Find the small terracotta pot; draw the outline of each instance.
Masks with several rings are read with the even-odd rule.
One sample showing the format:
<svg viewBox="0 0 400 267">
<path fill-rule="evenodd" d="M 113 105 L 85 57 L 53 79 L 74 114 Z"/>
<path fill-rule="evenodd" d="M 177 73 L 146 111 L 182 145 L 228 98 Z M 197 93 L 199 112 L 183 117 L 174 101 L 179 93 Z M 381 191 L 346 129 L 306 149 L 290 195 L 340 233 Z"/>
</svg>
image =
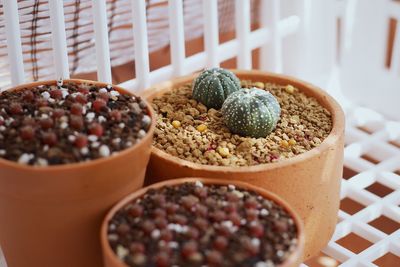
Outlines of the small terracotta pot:
<svg viewBox="0 0 400 267">
<path fill-rule="evenodd" d="M 152 124 L 147 135 L 139 143 L 112 156 L 81 163 L 43 167 L 26 166 L 10 161 L 0 159 L 0 243 L 9 267 L 43 267 L 47 266 L 68 267 L 96 267 L 101 266 L 101 249 L 99 244 L 98 235 L 102 220 L 108 210 L 120 199 L 137 189 L 142 187 L 146 168 L 150 154 L 151 143 L 155 125 L 154 110 L 149 106 L 149 112 L 152 118 Z M 31 88 L 43 84 L 49 85 L 56 84 L 56 80 L 26 84 L 13 89 Z M 80 80 L 65 80 L 65 82 L 88 83 L 100 86 L 107 86 L 103 83 Z M 130 93 L 115 85 L 114 88 L 123 93 Z"/>
<path fill-rule="evenodd" d="M 287 201 L 296 209 L 305 224 L 305 234 L 306 238 L 304 259 L 316 254 L 325 246 L 332 236 L 337 220 L 337 214 L 339 207 L 340 182 L 342 175 L 344 140 L 344 114 L 338 103 L 330 96 L 320 89 L 308 83 L 286 76 L 252 70 L 254 71 L 233 71 L 242 80 L 248 80 L 274 83 L 284 85 L 290 84 L 298 88 L 304 93 L 317 99 L 319 103 L 330 111 L 332 115 L 333 125 L 332 131 L 320 146 L 300 155 L 279 162 L 245 167 L 237 167 L 215 166 L 198 164 L 175 157 L 153 146 L 150 160 L 146 175 L 145 185 L 165 180 L 180 177 L 207 177 L 221 179 L 227 179 L 244 181 L 263 188 L 275 193 Z M 184 84 L 190 83 L 197 75 L 187 76 L 188 77 L 178 78 L 155 86 L 144 96 L 150 101 L 154 98 Z"/>
<path fill-rule="evenodd" d="M 157 189 L 166 186 L 172 186 L 181 184 L 187 182 L 193 182 L 200 181 L 204 184 L 227 185 L 231 184 L 244 189 L 255 191 L 266 199 L 273 201 L 285 209 L 293 219 L 298 230 L 297 240 L 298 238 L 298 245 L 289 257 L 278 267 L 296 267 L 300 265 L 304 247 L 304 234 L 303 225 L 300 218 L 289 204 L 276 195 L 264 189 L 247 183 L 222 179 L 194 178 L 180 178 L 157 183 L 141 189 L 129 195 L 115 205 L 109 212 L 103 221 L 101 229 L 101 242 L 105 267 L 127 267 L 127 265 L 118 258 L 112 250 L 107 239 L 107 231 L 109 222 L 118 211 L 130 202 L 142 196 L 150 189 Z"/>
</svg>

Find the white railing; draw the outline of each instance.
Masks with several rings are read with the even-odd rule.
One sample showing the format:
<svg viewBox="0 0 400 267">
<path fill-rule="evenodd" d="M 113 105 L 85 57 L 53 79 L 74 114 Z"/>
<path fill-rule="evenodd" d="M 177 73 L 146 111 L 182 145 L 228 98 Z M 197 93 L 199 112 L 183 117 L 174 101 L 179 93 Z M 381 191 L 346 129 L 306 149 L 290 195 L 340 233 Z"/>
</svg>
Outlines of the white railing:
<svg viewBox="0 0 400 267">
<path fill-rule="evenodd" d="M 262 69 L 278 72 L 282 71 L 282 45 L 281 38 L 294 33 L 299 29 L 300 19 L 296 14 L 280 19 L 280 0 L 262 0 L 260 11 L 261 25 L 257 30 L 251 31 L 250 26 L 250 0 L 235 0 L 235 20 L 236 38 L 227 42 L 219 44 L 218 27 L 218 4 L 216 0 L 203 0 L 204 37 L 205 51 L 188 57 L 185 56 L 185 44 L 182 0 L 170 0 L 168 4 L 170 29 L 171 63 L 172 64 L 153 71 L 149 71 L 149 59 L 147 33 L 146 0 L 131 0 L 135 51 L 135 79 L 120 84 L 128 89 L 141 90 L 155 83 L 177 76 L 188 74 L 206 67 L 218 66 L 221 62 L 234 57 L 238 57 L 238 68 L 245 69 L 252 69 L 252 50 L 261 48 L 260 59 Z M 10 70 L 13 86 L 24 83 L 24 69 L 19 28 L 19 17 L 12 14 L 18 14 L 17 0 L 3 0 L 6 23 L 8 53 L 10 65 Z M 98 80 L 108 82 L 112 81 L 109 44 L 107 31 L 106 0 L 92 0 L 92 6 Z M 63 0 L 49 0 L 49 12 L 50 16 L 53 46 L 55 78 L 69 78 L 69 71 Z"/>
</svg>

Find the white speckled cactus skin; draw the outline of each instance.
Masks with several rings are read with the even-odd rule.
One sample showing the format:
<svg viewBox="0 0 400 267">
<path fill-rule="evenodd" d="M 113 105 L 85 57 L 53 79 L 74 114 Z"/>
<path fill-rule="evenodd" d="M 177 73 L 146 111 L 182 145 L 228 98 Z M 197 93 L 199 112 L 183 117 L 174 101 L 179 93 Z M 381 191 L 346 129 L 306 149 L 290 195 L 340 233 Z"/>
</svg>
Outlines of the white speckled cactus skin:
<svg viewBox="0 0 400 267">
<path fill-rule="evenodd" d="M 281 109 L 277 99 L 269 92 L 254 87 L 249 89 L 243 89 L 233 93 L 227 98 L 222 107 L 221 113 L 222 112 L 225 123 L 232 133 L 238 134 L 242 136 L 246 136 L 258 138 L 265 137 L 275 129 L 276 125 L 280 118 Z"/>
<path fill-rule="evenodd" d="M 204 71 L 194 80 L 192 88 L 193 92 L 192 95 L 193 99 L 197 100 L 209 108 L 220 109 L 222 106 L 226 98 L 232 93 L 241 89 L 240 80 L 231 72 L 227 70 L 220 68 L 213 68 Z"/>
</svg>

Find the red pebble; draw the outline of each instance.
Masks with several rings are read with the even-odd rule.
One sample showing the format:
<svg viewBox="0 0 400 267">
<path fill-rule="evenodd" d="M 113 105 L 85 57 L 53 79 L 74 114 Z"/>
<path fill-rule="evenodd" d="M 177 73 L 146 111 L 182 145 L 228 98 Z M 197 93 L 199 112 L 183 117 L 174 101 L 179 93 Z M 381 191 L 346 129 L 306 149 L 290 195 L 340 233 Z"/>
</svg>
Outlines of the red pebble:
<svg viewBox="0 0 400 267">
<path fill-rule="evenodd" d="M 196 218 L 194 221 L 194 225 L 198 228 L 204 231 L 208 228 L 208 221 L 206 219 L 202 218 Z"/>
<path fill-rule="evenodd" d="M 258 246 L 254 244 L 248 239 L 246 239 L 245 241 L 244 239 L 243 245 L 246 251 L 252 255 L 254 256 L 255 255 L 258 253 L 259 253 L 260 249 L 259 246 Z"/>
<path fill-rule="evenodd" d="M 53 118 L 58 118 L 62 117 L 65 113 L 66 112 L 62 109 L 54 109 L 53 114 L 52 113 Z"/>
<path fill-rule="evenodd" d="M 240 200 L 240 198 L 235 194 L 231 192 L 228 192 L 226 196 L 227 200 L 230 202 L 236 202 Z"/>
<path fill-rule="evenodd" d="M 185 208 L 190 210 L 198 201 L 199 200 L 195 197 L 191 195 L 189 196 L 185 196 L 181 198 L 181 200 L 182 204 Z"/>
<path fill-rule="evenodd" d="M 151 221 L 149 220 L 145 220 L 142 224 L 142 229 L 146 234 L 150 234 L 155 228 L 155 224 Z"/>
<path fill-rule="evenodd" d="M 81 148 L 86 147 L 88 142 L 87 137 L 85 134 L 79 134 L 76 138 L 74 142 L 74 144 L 77 148 Z"/>
<path fill-rule="evenodd" d="M 102 99 L 98 99 L 100 98 L 96 99 L 93 103 L 93 108 L 96 112 L 100 112 L 105 106 L 106 108 L 106 102 Z"/>
<path fill-rule="evenodd" d="M 212 266 L 220 266 L 220 263 L 221 265 L 223 259 L 221 253 L 217 251 L 213 250 L 207 253 L 207 263 Z"/>
<path fill-rule="evenodd" d="M 208 191 L 206 187 L 196 187 L 195 190 L 194 189 L 196 195 L 201 198 L 206 198 L 208 194 Z"/>
<path fill-rule="evenodd" d="M 33 139 L 35 135 L 35 131 L 33 127 L 29 125 L 25 126 L 20 129 L 20 135 L 22 139 L 27 140 L 31 140 Z"/>
<path fill-rule="evenodd" d="M 43 129 L 47 129 L 52 128 L 54 123 L 52 119 L 50 118 L 42 118 L 39 123 L 40 125 Z"/>
<path fill-rule="evenodd" d="M 110 115 L 112 119 L 112 120 L 119 121 L 122 119 L 122 116 L 120 111 L 118 110 L 112 110 L 110 113 Z"/>
<path fill-rule="evenodd" d="M 160 239 L 165 241 L 168 242 L 172 240 L 173 238 L 173 234 L 171 230 L 167 229 L 162 229 L 160 235 Z"/>
<path fill-rule="evenodd" d="M 56 99 L 61 99 L 62 97 L 62 91 L 59 89 L 54 89 L 56 90 L 52 90 L 48 93 L 50 93 L 51 98 Z"/>
<path fill-rule="evenodd" d="M 168 221 L 165 218 L 161 217 L 157 217 L 154 221 L 154 222 L 157 227 L 157 228 L 162 229 L 163 229 L 168 225 Z"/>
<path fill-rule="evenodd" d="M 87 98 L 86 96 L 82 94 L 78 94 L 77 96 L 76 94 L 75 100 L 76 102 L 82 104 L 82 105 L 87 103 Z"/>
<path fill-rule="evenodd" d="M 109 100 L 109 96 L 110 98 L 109 93 L 103 92 L 99 93 L 98 96 L 99 98 L 105 100 L 103 101 L 108 102 Z"/>
<path fill-rule="evenodd" d="M 233 203 L 228 203 L 227 206 L 224 207 L 224 210 L 229 213 L 236 212 L 237 208 L 237 206 Z"/>
<path fill-rule="evenodd" d="M 202 217 L 206 217 L 208 214 L 208 208 L 205 206 L 200 204 L 196 206 L 196 213 Z"/>
<path fill-rule="evenodd" d="M 182 225 L 186 225 L 187 223 L 187 218 L 182 215 L 178 214 L 177 214 L 173 216 L 173 221 L 178 224 Z"/>
<path fill-rule="evenodd" d="M 89 93 L 90 92 L 89 89 L 85 88 L 78 88 L 78 92 L 80 92 L 80 93 L 85 95 Z"/>
<path fill-rule="evenodd" d="M 123 235 L 127 234 L 130 230 L 131 229 L 129 225 L 125 223 L 122 223 L 117 227 L 116 232 L 117 230 L 118 234 Z"/>
<path fill-rule="evenodd" d="M 136 217 L 140 217 L 143 213 L 143 207 L 139 204 L 133 204 L 129 211 L 132 216 Z"/>
<path fill-rule="evenodd" d="M 23 125 L 26 125 L 35 126 L 36 124 L 35 118 L 34 120 L 32 117 L 25 117 L 23 120 Z"/>
<path fill-rule="evenodd" d="M 155 218 L 159 217 L 163 218 L 166 217 L 166 212 L 165 210 L 160 208 L 156 208 L 153 213 L 153 214 Z"/>
<path fill-rule="evenodd" d="M 224 212 L 220 210 L 216 210 L 218 211 L 214 211 L 211 215 L 213 220 L 217 222 L 219 222 L 223 221 L 226 217 L 226 216 L 225 212 Z"/>
<path fill-rule="evenodd" d="M 213 244 L 214 248 L 220 251 L 221 251 L 225 250 L 228 245 L 228 241 L 226 237 L 222 236 L 216 236 L 218 237 L 214 240 Z"/>
<path fill-rule="evenodd" d="M 250 234 L 255 237 L 262 237 L 264 234 L 264 230 L 263 225 L 256 221 L 253 221 L 250 225 L 249 230 L 250 228 Z"/>
<path fill-rule="evenodd" d="M 99 137 L 103 135 L 104 131 L 104 130 L 101 124 L 97 123 L 92 123 L 89 127 L 88 129 L 90 134 L 95 135 Z"/>
<path fill-rule="evenodd" d="M 76 130 L 82 130 L 84 126 L 83 118 L 80 116 L 75 115 L 71 115 L 70 118 L 70 126 Z"/>
<path fill-rule="evenodd" d="M 198 239 L 200 234 L 199 230 L 193 227 L 190 227 L 186 234 L 187 234 L 187 235 L 190 239 L 194 239 L 194 240 Z"/>
<path fill-rule="evenodd" d="M 158 254 L 156 256 L 155 262 L 157 267 L 168 267 L 170 266 L 170 262 L 168 253 L 164 252 L 158 252 Z"/>
<path fill-rule="evenodd" d="M 30 102 L 34 100 L 34 95 L 32 91 L 31 90 L 27 90 L 23 92 L 22 95 L 22 99 L 25 101 Z"/>
<path fill-rule="evenodd" d="M 40 98 L 36 100 L 36 105 L 39 107 L 44 107 L 48 106 L 48 102 L 47 100 L 43 98 Z"/>
<path fill-rule="evenodd" d="M 136 242 L 132 242 L 129 247 L 130 251 L 133 253 L 144 253 L 145 251 L 145 247 L 142 243 Z"/>
<path fill-rule="evenodd" d="M 71 106 L 70 110 L 71 114 L 78 115 L 82 115 L 82 112 L 83 108 L 81 104 L 79 103 L 73 103 Z"/>
<path fill-rule="evenodd" d="M 182 251 L 181 249 L 182 256 L 186 258 L 190 257 L 193 253 L 197 252 L 198 247 L 196 242 L 192 241 L 187 241 L 182 247 Z"/>
<path fill-rule="evenodd" d="M 245 202 L 245 207 L 249 209 L 254 209 L 258 207 L 258 203 L 256 199 L 253 197 L 249 197 Z"/>
<path fill-rule="evenodd" d="M 167 213 L 171 215 L 171 214 L 175 214 L 175 213 L 179 208 L 179 206 L 177 204 L 173 203 L 167 203 L 165 206 Z"/>
<path fill-rule="evenodd" d="M 51 132 L 45 132 L 47 133 L 43 133 L 42 138 L 43 143 L 50 146 L 53 146 L 57 144 L 57 135 L 55 133 Z"/>
<path fill-rule="evenodd" d="M 152 199 L 156 205 L 160 207 L 164 207 L 166 202 L 166 200 L 165 195 L 159 194 L 154 194 L 156 195 L 152 196 Z"/>
<path fill-rule="evenodd" d="M 23 109 L 20 103 L 11 103 L 9 107 L 9 111 L 10 113 L 15 115 L 23 113 Z"/>
<path fill-rule="evenodd" d="M 257 219 L 258 218 L 258 214 L 259 214 L 258 210 L 254 209 L 249 209 L 247 210 L 246 211 L 246 217 L 248 221 L 253 221 Z"/>
<path fill-rule="evenodd" d="M 229 213 L 228 218 L 231 222 L 232 220 L 232 223 L 236 226 L 240 226 L 241 224 L 241 217 L 235 212 L 230 214 Z"/>
</svg>

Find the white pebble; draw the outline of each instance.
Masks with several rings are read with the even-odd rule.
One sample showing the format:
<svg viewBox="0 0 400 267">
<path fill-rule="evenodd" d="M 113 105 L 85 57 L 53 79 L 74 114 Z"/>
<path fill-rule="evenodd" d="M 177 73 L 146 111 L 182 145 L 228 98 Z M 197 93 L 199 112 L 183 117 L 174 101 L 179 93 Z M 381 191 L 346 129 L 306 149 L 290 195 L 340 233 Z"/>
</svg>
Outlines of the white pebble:
<svg viewBox="0 0 400 267">
<path fill-rule="evenodd" d="M 38 158 L 37 161 L 37 165 L 42 166 L 48 166 L 48 161 L 47 160 L 42 158 Z"/>
<path fill-rule="evenodd" d="M 118 245 L 116 250 L 117 254 L 118 257 L 122 260 L 129 254 L 129 250 L 120 245 Z"/>
<path fill-rule="evenodd" d="M 177 242 L 171 241 L 173 242 L 169 242 L 168 245 L 169 247 L 175 249 L 179 247 L 179 244 Z"/>
<path fill-rule="evenodd" d="M 265 216 L 269 215 L 269 211 L 265 209 L 261 209 L 260 214 L 262 215 L 260 216 Z"/>
<path fill-rule="evenodd" d="M 0 149 L 0 156 L 4 156 L 6 154 L 6 150 L 2 149 Z"/>
<path fill-rule="evenodd" d="M 151 236 L 153 239 L 158 239 L 160 236 L 160 230 L 158 229 L 156 229 L 152 231 Z"/>
<path fill-rule="evenodd" d="M 114 138 L 112 142 L 116 144 L 119 144 L 121 142 L 121 138 L 115 138 L 115 140 Z"/>
<path fill-rule="evenodd" d="M 106 93 L 109 91 L 105 88 L 101 88 L 100 90 L 99 88 L 99 93 Z"/>
<path fill-rule="evenodd" d="M 114 90 L 111 90 L 113 91 L 110 91 L 111 96 L 115 96 L 114 97 L 121 95 L 120 94 L 118 91 Z"/>
<path fill-rule="evenodd" d="M 28 164 L 30 160 L 34 157 L 33 154 L 29 154 L 25 153 L 21 155 L 18 160 L 18 163 L 23 164 Z"/>
<path fill-rule="evenodd" d="M 228 184 L 228 188 L 231 190 L 235 190 L 237 188 L 235 186 L 230 184 L 229 186 Z"/>
<path fill-rule="evenodd" d="M 80 149 L 80 153 L 83 155 L 87 155 L 89 153 L 89 149 L 86 147 L 84 147 Z"/>
<path fill-rule="evenodd" d="M 48 100 L 50 97 L 50 93 L 46 91 L 44 92 L 41 93 L 41 94 L 44 99 Z"/>
<path fill-rule="evenodd" d="M 65 99 L 69 94 L 68 90 L 66 89 L 61 89 L 63 99 L 64 98 Z"/>
<path fill-rule="evenodd" d="M 61 122 L 60 127 L 62 129 L 66 129 L 68 127 L 68 123 L 66 122 Z"/>
<path fill-rule="evenodd" d="M 283 257 L 284 256 L 284 252 L 282 250 L 278 250 L 277 253 L 276 253 L 278 257 Z"/>
<path fill-rule="evenodd" d="M 86 105 L 86 106 L 89 110 L 92 106 L 92 102 L 88 102 Z"/>
<path fill-rule="evenodd" d="M 63 80 L 61 77 L 57 82 L 57 86 L 59 87 L 63 86 Z"/>
<path fill-rule="evenodd" d="M 95 117 L 95 113 L 94 112 L 90 112 L 86 114 L 86 118 L 88 121 L 92 121 Z"/>
<path fill-rule="evenodd" d="M 103 116 L 101 114 L 98 118 L 98 121 L 101 123 L 107 121 L 107 119 Z"/>
<path fill-rule="evenodd" d="M 110 150 L 108 146 L 104 145 L 102 145 L 101 147 L 100 145 L 99 152 L 102 157 L 106 157 L 110 155 Z"/>
<path fill-rule="evenodd" d="M 74 142 L 76 139 L 77 138 L 73 135 L 69 135 L 68 138 L 68 139 L 70 142 Z"/>
<path fill-rule="evenodd" d="M 109 90 L 113 88 L 112 85 L 109 84 L 105 87 Z"/>
<path fill-rule="evenodd" d="M 92 142 L 96 142 L 98 139 L 99 138 L 95 135 L 89 135 L 88 138 L 88 140 Z"/>
<path fill-rule="evenodd" d="M 253 245 L 257 247 L 261 246 L 260 245 L 260 240 L 258 238 L 255 238 L 251 239 L 252 246 Z"/>
<path fill-rule="evenodd" d="M 100 143 L 98 142 L 93 142 L 91 145 L 92 148 L 96 148 L 100 146 Z"/>
<path fill-rule="evenodd" d="M 0 127 L 0 131 L 5 131 L 6 129 L 6 127 L 2 125 Z"/>
<path fill-rule="evenodd" d="M 196 181 L 195 184 L 195 186 L 199 187 L 203 187 L 203 183 L 199 181 Z"/>
<path fill-rule="evenodd" d="M 138 133 L 138 137 L 141 138 L 145 137 L 146 133 L 146 130 L 145 132 L 142 128 Z"/>
<path fill-rule="evenodd" d="M 44 145 L 43 147 L 43 151 L 46 151 L 44 152 L 48 151 L 49 147 L 48 145 Z"/>
<path fill-rule="evenodd" d="M 151 120 L 150 116 L 146 115 L 144 115 L 142 120 L 142 124 L 146 127 L 151 124 Z"/>
<path fill-rule="evenodd" d="M 125 124 L 124 123 L 120 123 L 119 126 L 120 128 L 124 128 L 125 126 Z"/>
</svg>

